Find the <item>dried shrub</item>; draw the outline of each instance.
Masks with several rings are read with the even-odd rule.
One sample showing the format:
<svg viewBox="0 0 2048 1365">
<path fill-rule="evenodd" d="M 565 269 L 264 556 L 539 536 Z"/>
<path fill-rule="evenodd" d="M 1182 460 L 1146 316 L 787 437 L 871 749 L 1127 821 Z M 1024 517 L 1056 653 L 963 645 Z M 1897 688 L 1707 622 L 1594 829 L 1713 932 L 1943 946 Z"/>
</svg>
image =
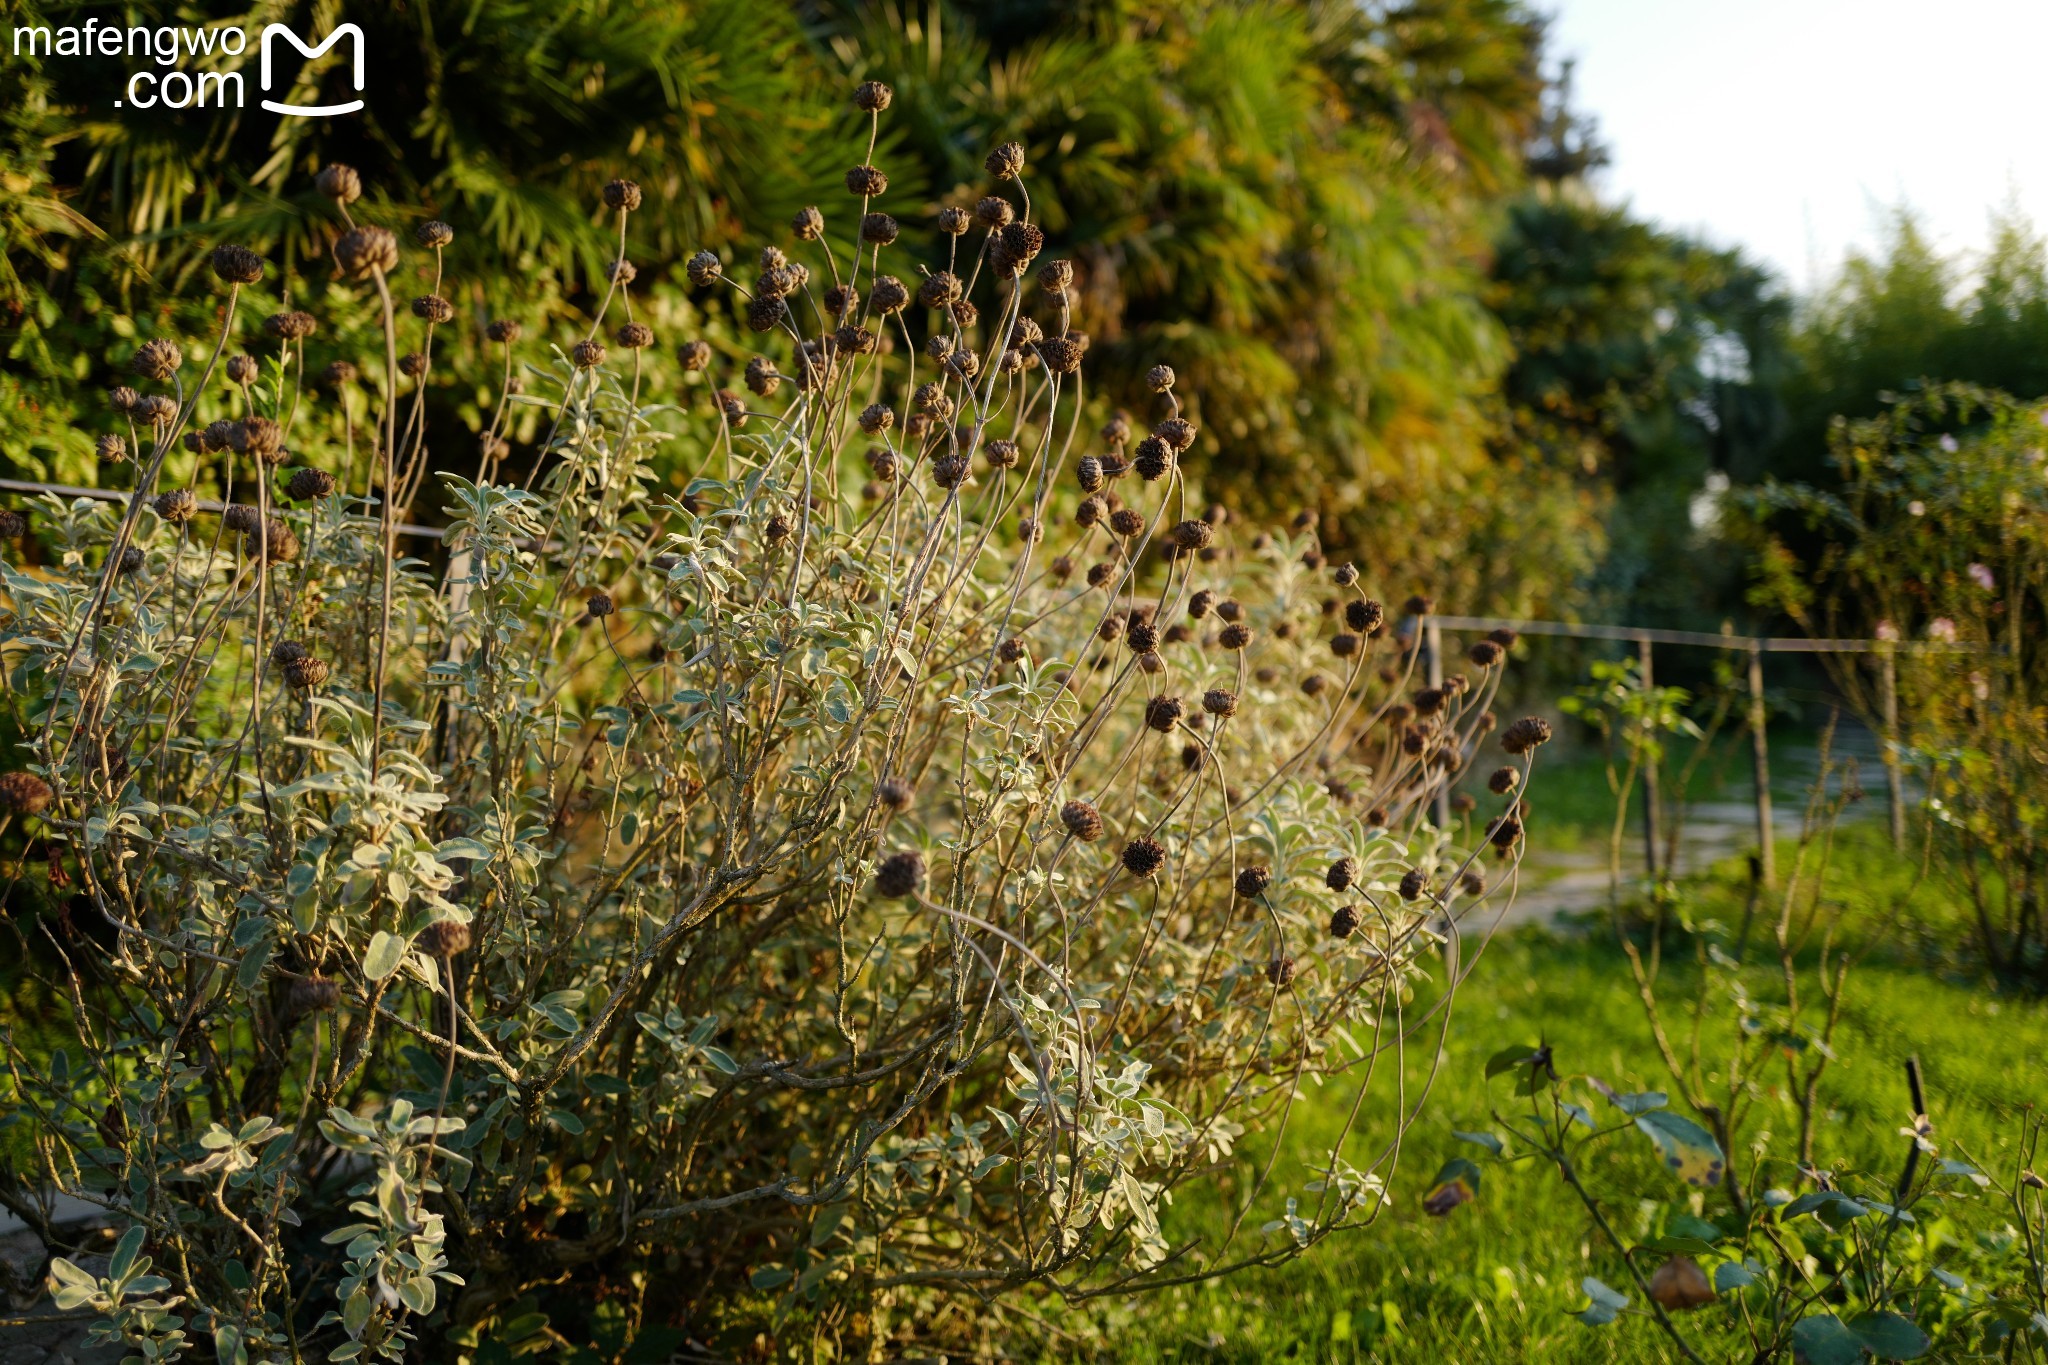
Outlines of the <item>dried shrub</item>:
<svg viewBox="0 0 2048 1365">
<path fill-rule="evenodd" d="M 1469 850 L 1429 823 L 1430 802 L 1478 756 L 1499 668 L 1419 708 L 1415 620 L 1389 623 L 1350 569 L 1324 570 L 1311 517 L 1270 535 L 1206 514 L 1174 460 L 1195 436 L 1169 383 L 1138 480 L 1120 457 L 1132 421 L 1082 420 L 1086 341 L 1029 217 L 1023 148 L 1002 146 L 974 226 L 925 263 L 841 206 L 751 267 L 699 257 L 691 279 L 754 321 L 777 389 L 743 399 L 737 359 L 690 347 L 718 424 L 680 491 L 652 479 L 658 413 L 623 253 L 638 188 L 607 186 L 622 253 L 585 335 L 529 351 L 487 423 L 475 477 L 437 476 L 448 528 L 440 553 L 400 531 L 429 474 L 419 385 L 400 382 L 398 354 L 426 358 L 449 310 L 395 308 L 396 233 L 354 222 L 336 194 L 336 264 L 388 334 L 379 410 L 344 429 L 370 456 L 293 437 L 324 391 L 296 386 L 306 328 L 283 329 L 243 418 L 188 445 L 219 466 L 225 514 L 170 495 L 159 475 L 244 323 L 230 282 L 220 336 L 188 358 L 148 347 L 144 368 L 175 412 L 154 428 L 117 414 L 146 501 L 45 503 L 48 571 L 6 570 L 8 645 L 30 743 L 8 814 L 49 846 L 48 882 L 76 888 L 43 962 L 71 1012 L 63 1063 L 9 1040 L 18 1113 L 35 1135 L 26 1186 L 85 1197 L 141 1232 L 122 1281 L 59 1263 L 68 1300 L 167 1357 L 194 1331 L 293 1357 L 398 1358 L 530 1330 L 537 1299 L 568 1326 L 598 1300 L 705 1337 L 797 1311 L 854 1343 L 912 1329 L 933 1295 L 1159 1286 L 1282 1260 L 1379 1214 L 1399 1150 L 1398 1130 L 1344 1131 L 1312 1171 L 1262 1169 L 1238 1189 L 1241 1233 L 1190 1256 L 1160 1225 L 1173 1190 L 1212 1177 L 1245 1130 L 1281 1120 L 1310 1076 L 1359 1090 L 1400 1037 L 1448 1027 L 1450 991 L 1405 1016 L 1398 1008 L 1487 895 Z M 513 405 L 545 413 L 545 459 L 524 482 L 495 480 Z M 1496 857 L 1520 858 L 1519 783 L 1488 828 Z M 436 223 L 422 243 L 454 253 L 455 229 Z M 666 1273 L 663 1303 L 632 1287 Z"/>
</svg>

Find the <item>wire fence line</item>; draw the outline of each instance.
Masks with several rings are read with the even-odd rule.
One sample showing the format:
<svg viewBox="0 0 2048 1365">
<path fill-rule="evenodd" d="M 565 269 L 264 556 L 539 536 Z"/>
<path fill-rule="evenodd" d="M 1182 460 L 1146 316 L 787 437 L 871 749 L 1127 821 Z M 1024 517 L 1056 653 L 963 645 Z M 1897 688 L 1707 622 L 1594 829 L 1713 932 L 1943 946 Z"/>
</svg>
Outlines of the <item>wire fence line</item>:
<svg viewBox="0 0 2048 1365">
<path fill-rule="evenodd" d="M 1938 642 L 1752 636 L 1601 624 L 1433 614 L 1423 620 L 1431 685 L 1441 685 L 1444 654 L 1443 633 L 1484 633 L 1505 629 L 1521 634 L 1632 643 L 1636 646 L 1641 684 L 1646 689 L 1654 686 L 1654 647 L 1658 645 L 1737 651 L 1747 654 L 1748 726 L 1751 738 L 1757 849 L 1756 873 L 1766 887 L 1775 886 L 1775 836 L 1762 661 L 1764 654 L 1861 654 L 1875 661 L 1878 673 L 1878 734 L 1887 787 L 1890 834 L 1895 847 L 1904 846 L 1906 794 L 1898 731 L 1897 655 L 1901 652 L 1958 648 Z M 1663 828 L 1661 792 L 1655 767 L 1646 765 L 1643 774 L 1645 867 L 1653 878 L 1660 872 L 1659 831 Z M 1448 790 L 1438 795 L 1439 821 L 1448 820 Z"/>
</svg>

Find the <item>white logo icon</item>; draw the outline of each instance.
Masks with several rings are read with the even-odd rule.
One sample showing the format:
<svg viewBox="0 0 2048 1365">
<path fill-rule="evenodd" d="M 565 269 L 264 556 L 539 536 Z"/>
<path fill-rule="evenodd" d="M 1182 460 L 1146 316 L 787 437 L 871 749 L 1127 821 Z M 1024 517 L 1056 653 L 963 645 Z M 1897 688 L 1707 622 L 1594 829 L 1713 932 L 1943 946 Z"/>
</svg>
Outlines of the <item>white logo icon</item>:
<svg viewBox="0 0 2048 1365">
<path fill-rule="evenodd" d="M 272 78 L 271 57 L 273 37 L 284 37 L 308 62 L 321 57 L 345 37 L 353 41 L 353 69 L 354 87 L 358 92 L 365 88 L 364 35 L 354 22 L 338 25 L 317 47 L 308 47 L 290 27 L 273 22 L 263 30 L 260 42 L 260 82 L 263 90 L 270 91 Z M 280 114 L 313 117 L 333 116 L 358 111 L 365 105 L 362 98 L 340 104 L 305 106 L 264 99 L 261 103 L 264 109 Z"/>
</svg>

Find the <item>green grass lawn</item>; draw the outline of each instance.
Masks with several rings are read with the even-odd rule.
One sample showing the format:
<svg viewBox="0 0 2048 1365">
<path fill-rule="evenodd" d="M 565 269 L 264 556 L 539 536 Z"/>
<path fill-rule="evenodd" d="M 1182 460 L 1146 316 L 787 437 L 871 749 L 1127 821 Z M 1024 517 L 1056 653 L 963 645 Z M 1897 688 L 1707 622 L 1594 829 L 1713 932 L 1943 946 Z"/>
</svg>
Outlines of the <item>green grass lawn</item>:
<svg viewBox="0 0 2048 1365">
<path fill-rule="evenodd" d="M 1127 1361 L 1634 1361 L 1676 1358 L 1648 1318 L 1633 1315 L 1597 1331 L 1567 1316 L 1587 1302 L 1578 1285 L 1587 1274 L 1626 1288 L 1626 1270 L 1596 1235 L 1581 1205 L 1544 1164 L 1486 1165 L 1479 1199 L 1438 1220 L 1422 1213 L 1419 1200 L 1444 1159 L 1480 1153 L 1451 1134 L 1490 1126 L 1485 1060 L 1499 1048 L 1548 1040 L 1563 1073 L 1593 1073 L 1621 1089 L 1668 1089 L 1625 961 L 1603 921 L 1558 930 L 1528 929 L 1493 943 L 1461 996 L 1433 1097 L 1412 1134 L 1378 1226 L 1327 1241 L 1295 1263 L 1137 1301 L 1052 1308 L 1042 1359 L 1089 1354 Z M 2039 1058 L 2048 1048 L 2048 1004 L 2002 997 L 1984 983 L 1932 970 L 1905 933 L 1896 933 L 1855 972 L 1835 1047 L 1840 1059 L 1824 1077 L 1814 1156 L 1821 1166 L 1896 1176 L 1907 1146 L 1898 1132 L 1910 1113 L 1902 1066 L 1908 1054 L 1923 1059 L 1932 1121 L 1945 1156 L 1969 1154 L 2005 1173 L 2021 1107 L 2048 1099 Z M 1646 1142 L 1627 1132 L 1587 1164 L 1588 1177 L 1622 1237 L 1646 1237 L 1659 1214 L 1691 1212 L 1731 1227 L 1721 1191 L 1695 1192 L 1655 1167 Z M 1865 928 L 1902 896 L 1910 919 L 1939 920 L 1937 897 L 1886 844 L 1875 821 L 1845 832 L 1830 885 L 1850 906 L 1851 924 Z M 1246 1220 L 1238 1247 L 1307 1182 L 1353 1095 L 1348 1083 L 1302 1094 L 1270 1189 Z M 1270 1148 L 1247 1142 L 1231 1183 L 1174 1211 L 1169 1230 L 1215 1238 Z M 1694 918 L 1734 923 L 1747 889 L 1741 871 L 1729 866 L 1688 886 L 1681 903 Z M 1766 1079 L 1742 1139 L 1768 1131 L 1786 1154 L 1798 1115 L 1783 1093 Z M 1346 1156 L 1364 1166 L 1392 1129 L 1384 1073 Z M 1740 1359 L 1736 1333 L 1716 1334 L 1717 1307 L 1685 1319 L 1708 1359 Z M 1667 964 L 1659 987 L 1668 999 L 1690 998 L 1691 966 Z M 1433 1048 L 1424 1042 L 1407 1056 L 1411 1088 L 1428 1073 Z M 1734 1027 L 1733 1011 L 1716 1008 L 1707 1044 Z M 1798 1172 L 1780 1160 L 1764 1184 L 1795 1186 Z M 1513 1105 L 1505 1077 L 1492 1083 L 1492 1102 Z M 1985 1205 L 1973 1222 L 1998 1223 Z"/>
</svg>

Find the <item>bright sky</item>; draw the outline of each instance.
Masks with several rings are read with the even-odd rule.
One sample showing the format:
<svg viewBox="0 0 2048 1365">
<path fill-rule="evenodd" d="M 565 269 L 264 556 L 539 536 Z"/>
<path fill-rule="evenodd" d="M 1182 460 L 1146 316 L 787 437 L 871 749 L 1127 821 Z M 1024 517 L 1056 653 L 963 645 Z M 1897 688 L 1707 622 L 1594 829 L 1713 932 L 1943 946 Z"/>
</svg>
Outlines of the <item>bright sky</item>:
<svg viewBox="0 0 2048 1365">
<path fill-rule="evenodd" d="M 1802 291 L 1829 275 L 1849 247 L 1874 245 L 1884 210 L 1903 201 L 1917 209 L 1945 249 L 1976 250 L 1987 241 L 1989 212 L 2013 197 L 2038 226 L 2048 225 L 2048 0 L 1537 0 L 1555 15 L 1553 51 L 1576 57 L 1575 103 L 1594 116 L 1614 159 L 1603 185 L 1652 219 L 1750 250 Z"/>
</svg>

